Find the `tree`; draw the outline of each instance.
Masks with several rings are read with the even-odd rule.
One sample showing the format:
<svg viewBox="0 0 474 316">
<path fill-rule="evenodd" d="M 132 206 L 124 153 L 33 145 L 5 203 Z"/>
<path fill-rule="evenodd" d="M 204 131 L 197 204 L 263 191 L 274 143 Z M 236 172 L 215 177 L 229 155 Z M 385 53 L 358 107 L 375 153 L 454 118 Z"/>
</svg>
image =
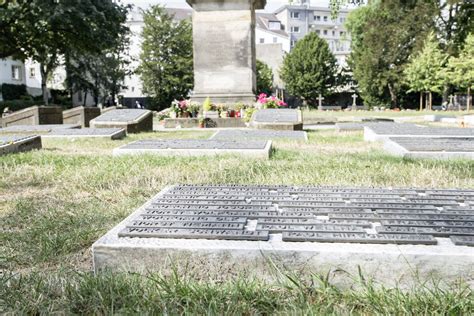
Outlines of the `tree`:
<svg viewBox="0 0 474 316">
<path fill-rule="evenodd" d="M 403 71 L 411 54 L 421 49 L 423 41 L 427 33 L 433 29 L 433 17 L 435 13 L 435 6 L 425 1 L 415 1 L 387 0 L 386 1 L 374 2 L 370 5 L 354 10 L 349 16 L 347 26 L 352 36 L 351 53 L 348 63 L 358 84 L 358 90 L 367 105 L 390 105 L 394 107 L 399 107 L 399 100 L 404 92 Z M 382 38 L 380 34 L 391 34 Z"/>
<path fill-rule="evenodd" d="M 46 87 L 46 83 L 49 75 L 60 62 L 60 57 L 65 55 L 69 52 L 99 54 L 106 48 L 115 47 L 120 35 L 128 29 L 124 24 L 129 6 L 123 6 L 112 0 L 84 0 L 80 1 L 66 0 L 59 1 L 29 0 L 9 0 L 1 8 L 0 17 L 6 17 L 5 22 L 0 22 L 7 27 L 0 32 L 0 39 L 7 38 L 13 38 L 14 40 L 5 45 L 1 44 L 1 55 L 10 54 L 16 56 L 27 57 L 31 58 L 39 63 L 42 80 L 43 97 L 46 104 L 48 103 L 48 95 Z"/>
<path fill-rule="evenodd" d="M 261 93 L 264 93 L 268 95 L 272 94 L 273 78 L 273 74 L 271 69 L 268 65 L 263 62 L 259 60 L 256 61 L 257 83 L 257 95 Z"/>
<path fill-rule="evenodd" d="M 140 56 L 140 65 L 137 70 L 143 84 L 143 91 L 153 98 L 159 109 L 160 108 L 168 107 L 174 99 L 181 99 L 186 98 L 193 86 L 193 62 L 192 29 L 191 24 L 186 20 L 175 22 L 172 17 L 168 15 L 166 11 L 163 7 L 156 5 L 143 12 L 144 24 L 142 35 L 143 40 L 142 45 L 142 50 Z"/>
<path fill-rule="evenodd" d="M 445 75 L 446 81 L 460 87 L 467 89 L 467 110 L 469 111 L 472 104 L 470 99 L 471 95 L 471 89 L 474 82 L 474 33 L 470 33 L 466 39 L 465 44 L 458 57 L 449 58 L 447 70 Z"/>
<path fill-rule="evenodd" d="M 423 98 L 423 92 L 425 91 L 429 92 L 429 98 L 428 102 L 430 110 L 432 103 L 432 92 L 441 92 L 444 82 L 444 68 L 447 61 L 447 55 L 443 53 L 439 47 L 439 43 L 435 37 L 434 33 L 430 33 L 426 40 L 422 51 L 413 58 L 411 60 L 404 71 L 406 77 L 406 81 L 410 87 L 411 91 L 420 92 L 420 110 L 422 110 Z"/>
<path fill-rule="evenodd" d="M 337 64 L 336 59 L 330 50 L 326 41 L 320 38 L 315 32 L 311 32 L 298 42 L 290 53 L 285 56 L 281 70 L 281 78 L 286 84 L 286 88 L 290 94 L 301 97 L 305 102 L 309 102 L 315 104 L 319 94 L 325 94 L 336 84 Z"/>
</svg>

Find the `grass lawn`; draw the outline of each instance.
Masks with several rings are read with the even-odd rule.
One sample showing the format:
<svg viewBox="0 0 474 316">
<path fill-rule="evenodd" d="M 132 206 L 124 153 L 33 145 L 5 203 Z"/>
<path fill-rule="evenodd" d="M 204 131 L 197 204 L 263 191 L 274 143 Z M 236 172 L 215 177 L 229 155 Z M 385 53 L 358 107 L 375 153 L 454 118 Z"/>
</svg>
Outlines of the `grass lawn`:
<svg viewBox="0 0 474 316">
<path fill-rule="evenodd" d="M 391 157 L 382 150 L 381 144 L 363 142 L 362 133 L 341 133 L 326 130 L 309 133 L 309 143 L 282 141 L 274 142 L 276 148 L 270 161 L 233 156 L 193 158 L 189 157 L 154 157 L 150 155 L 114 158 L 111 154 L 113 148 L 137 139 L 150 138 L 208 138 L 213 131 L 149 133 L 132 135 L 121 141 L 87 140 L 66 141 L 43 139 L 44 150 L 0 157 L 0 313 L 74 313 L 99 314 L 120 313 L 177 314 L 181 313 L 226 314 L 314 313 L 319 314 L 474 314 L 474 293 L 463 285 L 406 291 L 387 289 L 361 282 L 353 289 L 338 289 L 323 277 L 302 281 L 288 277 L 276 284 L 242 279 L 221 283 L 208 283 L 196 280 L 189 276 L 176 276 L 165 278 L 157 274 L 143 276 L 132 274 L 92 274 L 90 247 L 94 241 L 167 185 L 176 184 L 286 184 L 458 188 L 474 188 L 474 162 L 464 160 L 451 161 L 407 160 Z"/>
</svg>

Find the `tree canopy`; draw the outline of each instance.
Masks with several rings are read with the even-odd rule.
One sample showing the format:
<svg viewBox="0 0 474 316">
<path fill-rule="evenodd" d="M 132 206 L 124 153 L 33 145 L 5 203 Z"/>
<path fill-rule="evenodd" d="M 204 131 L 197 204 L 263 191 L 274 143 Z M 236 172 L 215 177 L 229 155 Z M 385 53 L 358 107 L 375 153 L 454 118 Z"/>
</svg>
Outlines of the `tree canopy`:
<svg viewBox="0 0 474 316">
<path fill-rule="evenodd" d="M 326 41 L 322 39 L 314 32 L 311 32 L 302 39 L 297 42 L 295 46 L 289 54 L 285 56 L 281 70 L 281 77 L 284 82 L 289 93 L 299 97 L 308 102 L 314 105 L 320 93 L 323 95 L 330 91 L 336 83 L 337 71 L 338 71 L 336 59 L 330 50 Z"/>
<path fill-rule="evenodd" d="M 142 34 L 142 50 L 140 56 L 140 65 L 137 71 L 143 84 L 143 91 L 154 99 L 155 103 L 158 108 L 164 108 L 169 106 L 174 99 L 182 99 L 186 98 L 193 87 L 193 60 L 192 27 L 188 20 L 184 20 L 177 22 L 169 15 L 163 7 L 156 5 L 143 13 L 144 23 Z"/>
</svg>

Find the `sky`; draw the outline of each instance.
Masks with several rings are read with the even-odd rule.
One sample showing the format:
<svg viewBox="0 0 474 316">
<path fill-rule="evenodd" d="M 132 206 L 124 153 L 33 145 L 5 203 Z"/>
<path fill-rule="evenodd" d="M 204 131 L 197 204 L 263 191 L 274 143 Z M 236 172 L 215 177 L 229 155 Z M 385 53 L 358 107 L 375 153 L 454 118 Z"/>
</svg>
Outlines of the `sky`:
<svg viewBox="0 0 474 316">
<path fill-rule="evenodd" d="M 121 0 L 122 3 L 133 4 L 138 7 L 145 8 L 152 4 L 160 4 L 168 6 L 166 7 L 181 8 L 189 8 L 185 0 Z M 267 4 L 264 11 L 272 12 L 278 8 L 283 5 L 288 4 L 288 0 L 267 0 Z M 328 6 L 328 0 L 311 0 L 311 6 Z"/>
</svg>

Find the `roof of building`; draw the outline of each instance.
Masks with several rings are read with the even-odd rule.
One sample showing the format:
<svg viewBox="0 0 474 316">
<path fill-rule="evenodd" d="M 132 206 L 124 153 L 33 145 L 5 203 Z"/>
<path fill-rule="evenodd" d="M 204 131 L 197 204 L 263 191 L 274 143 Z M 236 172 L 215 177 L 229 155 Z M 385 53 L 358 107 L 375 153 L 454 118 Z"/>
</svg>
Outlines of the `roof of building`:
<svg viewBox="0 0 474 316">
<path fill-rule="evenodd" d="M 260 28 L 266 31 L 274 33 L 279 35 L 282 36 L 288 37 L 289 36 L 287 32 L 286 32 L 282 29 L 277 30 L 269 28 L 269 22 L 273 21 L 282 23 L 280 21 L 275 14 L 267 13 L 256 13 L 256 27 Z"/>
</svg>

